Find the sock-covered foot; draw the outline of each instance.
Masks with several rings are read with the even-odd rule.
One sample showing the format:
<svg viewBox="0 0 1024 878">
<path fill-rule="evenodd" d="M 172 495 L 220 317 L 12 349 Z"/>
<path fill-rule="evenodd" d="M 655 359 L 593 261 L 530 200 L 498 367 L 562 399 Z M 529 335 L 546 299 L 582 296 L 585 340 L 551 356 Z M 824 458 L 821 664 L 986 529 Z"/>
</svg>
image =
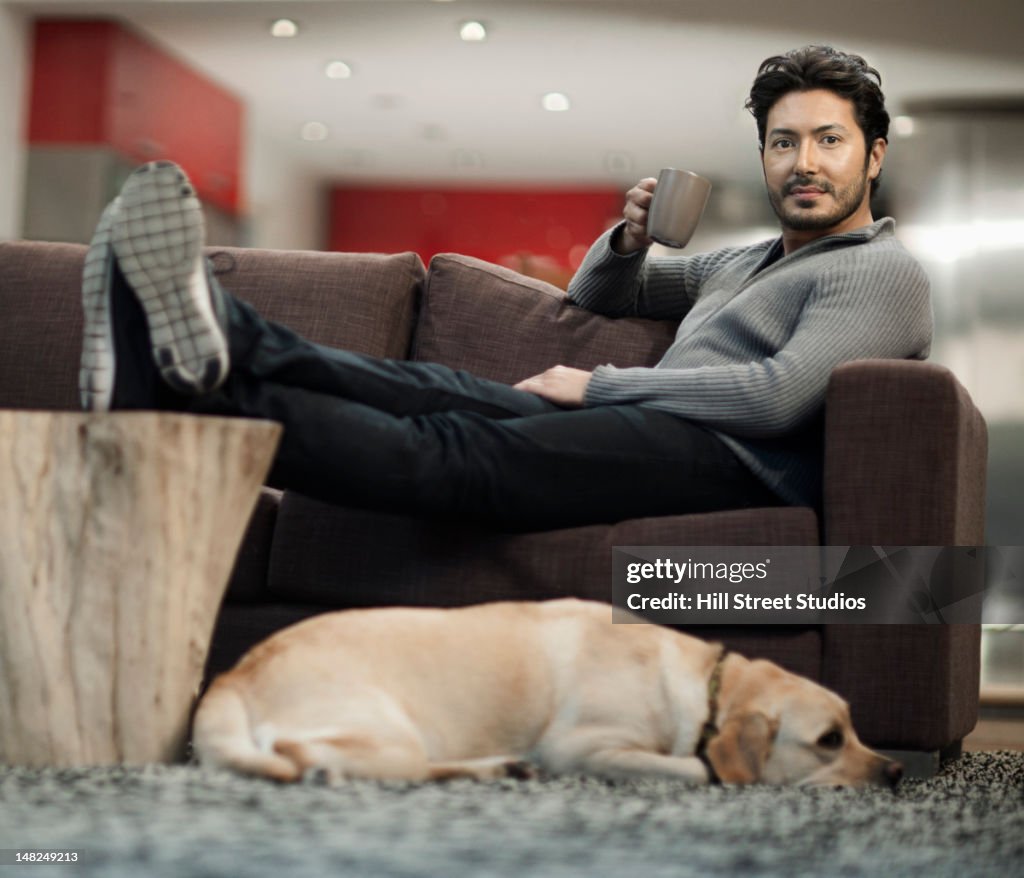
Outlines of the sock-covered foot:
<svg viewBox="0 0 1024 878">
<path fill-rule="evenodd" d="M 211 288 L 203 255 L 204 225 L 201 205 L 186 175 L 176 164 L 160 160 L 140 167 L 129 177 L 120 194 L 118 208 L 112 218 L 110 240 L 120 270 L 146 315 L 153 360 L 167 384 L 180 393 L 201 394 L 214 390 L 225 380 L 229 369 L 228 346 L 216 291 Z"/>
</svg>

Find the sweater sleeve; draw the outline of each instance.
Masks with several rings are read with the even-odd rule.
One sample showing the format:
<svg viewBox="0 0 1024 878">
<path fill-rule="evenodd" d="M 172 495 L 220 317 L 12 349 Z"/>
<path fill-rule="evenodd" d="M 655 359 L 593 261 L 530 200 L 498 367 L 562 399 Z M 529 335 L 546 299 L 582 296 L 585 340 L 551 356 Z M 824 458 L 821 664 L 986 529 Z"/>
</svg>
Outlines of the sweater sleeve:
<svg viewBox="0 0 1024 878">
<path fill-rule="evenodd" d="M 625 226 L 621 223 L 600 237 L 592 246 L 568 288 L 569 300 L 590 311 L 612 317 L 630 316 L 657 319 L 682 320 L 699 296 L 704 281 L 739 250 L 734 247 L 688 257 L 650 257 L 645 250 L 629 255 L 618 255 L 611 247 L 612 236 Z"/>
<path fill-rule="evenodd" d="M 738 437 L 765 438 L 785 435 L 812 417 L 823 403 L 831 371 L 845 361 L 876 358 L 925 358 L 931 341 L 932 319 L 928 280 L 922 268 L 904 251 L 877 260 L 856 247 L 835 262 L 820 277 L 804 305 L 794 333 L 775 354 L 747 362 L 686 368 L 622 368 L 601 365 L 594 372 L 584 399 L 587 406 L 632 402 L 648 404 Z"/>
</svg>

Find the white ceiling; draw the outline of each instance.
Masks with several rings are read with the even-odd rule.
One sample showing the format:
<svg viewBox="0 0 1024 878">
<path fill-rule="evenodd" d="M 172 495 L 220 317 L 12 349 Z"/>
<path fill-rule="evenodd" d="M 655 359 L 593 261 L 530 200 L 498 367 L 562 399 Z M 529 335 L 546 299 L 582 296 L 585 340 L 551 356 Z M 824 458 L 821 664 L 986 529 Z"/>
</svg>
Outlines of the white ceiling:
<svg viewBox="0 0 1024 878">
<path fill-rule="evenodd" d="M 864 55 L 880 69 L 893 116 L 911 101 L 935 97 L 1024 96 L 1024 3 L 1019 0 L 794 0 L 785 3 L 762 0 L 536 0 L 522 3 L 509 0 L 343 0 L 339 2 L 229 2 L 37 0 L 13 5 L 42 15 L 118 16 L 241 97 L 247 108 L 250 132 L 310 172 L 330 180 L 498 182 L 575 185 L 627 183 L 667 165 L 685 166 L 719 179 L 753 183 L 759 179 L 753 122 L 741 106 L 759 62 L 769 55 L 810 42 L 826 42 Z M 469 18 L 485 22 L 491 34 L 486 42 L 468 45 L 458 39 L 458 25 Z M 548 91 L 566 92 L 573 103 L 569 113 L 544 112 L 539 100 Z M 269 22 L 285 15 L 300 25 L 299 36 L 284 40 L 269 36 Z M 303 142 L 297 132 L 308 120 L 326 123 L 331 135 L 321 143 Z M 322 68 L 335 58 L 348 62 L 355 73 L 349 80 L 328 80 Z"/>
</svg>

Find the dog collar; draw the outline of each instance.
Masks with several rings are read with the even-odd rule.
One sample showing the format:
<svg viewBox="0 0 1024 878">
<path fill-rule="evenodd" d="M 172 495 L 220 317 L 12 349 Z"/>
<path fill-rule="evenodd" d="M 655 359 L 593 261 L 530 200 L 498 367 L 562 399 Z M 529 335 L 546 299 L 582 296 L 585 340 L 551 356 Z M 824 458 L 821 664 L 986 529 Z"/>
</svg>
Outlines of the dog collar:
<svg viewBox="0 0 1024 878">
<path fill-rule="evenodd" d="M 711 741 L 719 732 L 716 722 L 718 710 L 718 698 L 720 693 L 724 662 L 729 654 L 728 650 L 723 647 L 710 676 L 708 683 L 708 716 L 702 728 L 695 755 L 705 766 L 710 784 L 720 784 L 721 781 L 714 769 L 707 754 L 707 748 Z"/>
</svg>

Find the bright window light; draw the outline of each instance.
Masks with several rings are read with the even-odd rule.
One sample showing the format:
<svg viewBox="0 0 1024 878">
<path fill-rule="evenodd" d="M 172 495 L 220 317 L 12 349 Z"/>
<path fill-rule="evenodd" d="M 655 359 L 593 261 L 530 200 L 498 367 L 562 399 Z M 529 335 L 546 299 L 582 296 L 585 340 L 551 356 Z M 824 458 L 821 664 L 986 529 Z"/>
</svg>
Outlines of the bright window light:
<svg viewBox="0 0 1024 878">
<path fill-rule="evenodd" d="M 962 223 L 927 225 L 906 225 L 901 229 L 900 236 L 911 250 L 921 257 L 940 263 L 951 264 L 963 258 L 975 256 L 979 253 L 1019 249 L 1024 238 L 1024 220 L 997 220 Z"/>
</svg>

